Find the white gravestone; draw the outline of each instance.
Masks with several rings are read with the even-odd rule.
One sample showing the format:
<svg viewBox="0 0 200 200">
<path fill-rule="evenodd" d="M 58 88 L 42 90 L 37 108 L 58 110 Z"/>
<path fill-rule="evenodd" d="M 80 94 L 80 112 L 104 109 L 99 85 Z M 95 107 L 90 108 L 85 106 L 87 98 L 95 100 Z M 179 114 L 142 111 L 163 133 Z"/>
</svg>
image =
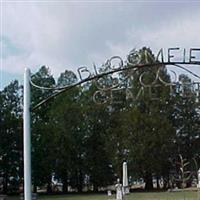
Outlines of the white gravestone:
<svg viewBox="0 0 200 200">
<path fill-rule="evenodd" d="M 127 162 L 123 162 L 123 190 L 124 194 L 128 194 L 129 193 L 128 180 L 127 164 Z"/>
<path fill-rule="evenodd" d="M 120 185 L 120 179 L 117 179 L 117 184 L 115 185 L 116 191 L 116 200 L 123 200 L 123 187 L 121 183 Z"/>
<path fill-rule="evenodd" d="M 111 197 L 112 195 L 112 194 L 111 190 L 108 190 L 107 193 L 108 197 Z"/>
<path fill-rule="evenodd" d="M 200 168 L 198 171 L 198 182 L 197 187 L 200 188 Z"/>
</svg>

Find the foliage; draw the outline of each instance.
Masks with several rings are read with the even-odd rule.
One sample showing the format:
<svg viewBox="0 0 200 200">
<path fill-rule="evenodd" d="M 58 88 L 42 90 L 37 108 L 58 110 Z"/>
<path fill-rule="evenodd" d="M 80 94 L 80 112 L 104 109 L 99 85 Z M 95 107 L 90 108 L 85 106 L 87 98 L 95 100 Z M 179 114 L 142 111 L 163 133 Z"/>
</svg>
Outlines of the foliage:
<svg viewBox="0 0 200 200">
<path fill-rule="evenodd" d="M 3 179 L 3 192 L 7 194 L 9 188 L 10 193 L 15 189 L 19 187 L 21 175 L 22 157 L 22 126 L 21 111 L 22 113 L 21 106 L 21 97 L 22 89 L 18 82 L 19 81 L 13 81 L 0 92 L 0 100 L 1 106 L 0 115 L 1 113 L 0 120 L 0 159 L 0 175 Z M 10 188 L 7 186 L 11 184 Z"/>
</svg>

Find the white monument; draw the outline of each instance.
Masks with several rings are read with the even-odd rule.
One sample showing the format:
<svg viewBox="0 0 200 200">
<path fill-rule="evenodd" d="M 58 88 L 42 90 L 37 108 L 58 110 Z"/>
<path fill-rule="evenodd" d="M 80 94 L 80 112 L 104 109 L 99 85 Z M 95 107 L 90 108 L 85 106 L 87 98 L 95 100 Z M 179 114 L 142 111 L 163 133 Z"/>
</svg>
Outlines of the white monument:
<svg viewBox="0 0 200 200">
<path fill-rule="evenodd" d="M 108 197 L 111 197 L 112 195 L 112 194 L 111 190 L 108 190 L 107 193 Z"/>
<path fill-rule="evenodd" d="M 123 162 L 123 190 L 124 194 L 128 194 L 129 193 L 128 178 L 127 166 L 127 162 Z"/>
<path fill-rule="evenodd" d="M 197 188 L 200 188 L 200 168 L 197 173 L 198 173 L 198 181 Z"/>
<path fill-rule="evenodd" d="M 121 183 L 120 184 L 120 179 L 117 179 L 117 184 L 115 185 L 116 191 L 116 200 L 123 200 L 123 187 Z"/>
</svg>

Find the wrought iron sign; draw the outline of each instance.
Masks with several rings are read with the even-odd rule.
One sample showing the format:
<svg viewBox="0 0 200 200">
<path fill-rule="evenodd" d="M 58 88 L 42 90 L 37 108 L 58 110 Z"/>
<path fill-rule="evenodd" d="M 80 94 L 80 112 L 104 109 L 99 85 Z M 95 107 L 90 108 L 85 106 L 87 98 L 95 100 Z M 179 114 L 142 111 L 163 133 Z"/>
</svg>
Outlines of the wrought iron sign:
<svg viewBox="0 0 200 200">
<path fill-rule="evenodd" d="M 69 86 L 52 88 L 47 88 L 38 86 L 31 81 L 31 84 L 41 89 L 55 90 L 54 94 L 40 103 L 36 107 L 32 108 L 35 109 L 56 96 L 72 88 L 87 82 L 93 80 L 97 87 L 97 91 L 94 93 L 93 98 L 94 102 L 98 104 L 109 103 L 119 103 L 122 101 L 116 100 L 116 96 L 120 96 L 126 100 L 131 100 L 135 101 L 142 95 L 148 93 L 153 100 L 158 100 L 160 96 L 155 96 L 156 92 L 154 92 L 163 86 L 169 87 L 171 93 L 175 94 L 179 93 L 184 95 L 184 88 L 189 87 L 193 89 L 196 96 L 196 102 L 200 101 L 199 95 L 200 91 L 200 75 L 196 74 L 191 71 L 191 66 L 200 66 L 200 48 L 192 48 L 188 49 L 175 47 L 176 48 L 160 49 L 158 52 L 153 62 L 149 62 L 148 57 L 152 56 L 148 51 L 144 51 L 144 55 L 143 57 L 136 51 L 132 51 L 128 56 L 126 61 L 124 62 L 120 56 L 114 56 L 109 59 L 98 69 L 94 63 L 92 70 L 85 66 L 79 67 L 77 71 L 78 77 L 79 78 L 78 82 Z M 132 76 L 127 77 L 126 82 L 133 78 L 135 72 L 136 72 L 143 68 L 147 69 L 151 72 L 153 77 L 154 77 L 152 81 L 147 83 L 144 81 L 147 74 L 147 70 L 143 70 L 143 73 L 140 74 L 139 79 L 140 88 L 137 93 L 138 94 L 133 94 L 132 89 L 129 85 L 124 85 L 123 80 L 120 80 L 120 72 L 127 71 L 131 72 Z M 173 81 L 168 82 L 162 78 L 161 74 L 163 66 L 167 67 L 169 66 L 173 66 L 186 72 L 190 74 L 199 80 L 195 82 L 186 83 L 182 83 L 178 80 L 178 76 L 176 70 L 171 70 L 169 71 L 173 77 Z M 185 67 L 187 64 L 187 68 Z"/>
<path fill-rule="evenodd" d="M 147 60 L 145 64 L 142 58 L 138 52 L 129 53 L 127 63 L 129 66 L 129 68 L 134 67 L 134 68 L 141 67 L 145 67 L 157 65 L 162 64 L 166 65 L 183 64 L 191 64 L 200 65 L 200 48 L 191 48 L 187 50 L 184 48 L 185 49 L 175 48 L 168 48 L 165 52 L 163 48 L 158 51 L 155 61 L 155 63 L 148 63 L 148 61 Z M 119 69 L 119 71 L 126 70 L 128 69 L 126 68 L 125 70 L 126 65 L 123 64 L 123 60 L 118 56 L 114 56 L 106 62 L 104 66 L 109 70 L 113 70 L 113 73 L 117 72 Z M 92 67 L 94 68 L 93 73 L 86 67 L 81 67 L 77 70 L 81 81 L 90 77 L 99 75 L 103 72 L 102 71 L 98 71 L 95 65 Z M 118 60 L 118 65 L 112 65 L 112 62 L 116 60 Z M 130 60 L 130 59 L 133 55 L 135 59 L 133 64 Z M 146 53 L 146 57 L 151 56 L 147 50 Z"/>
</svg>

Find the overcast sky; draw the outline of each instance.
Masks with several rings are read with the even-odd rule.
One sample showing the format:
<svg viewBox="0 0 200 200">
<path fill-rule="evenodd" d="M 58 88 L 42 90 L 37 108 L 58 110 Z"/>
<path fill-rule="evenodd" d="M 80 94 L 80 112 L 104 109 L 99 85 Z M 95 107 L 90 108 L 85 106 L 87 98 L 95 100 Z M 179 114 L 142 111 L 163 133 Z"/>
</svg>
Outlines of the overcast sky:
<svg viewBox="0 0 200 200">
<path fill-rule="evenodd" d="M 83 66 L 91 67 L 94 61 L 98 66 L 113 55 L 119 55 L 124 59 L 131 49 L 146 46 L 151 47 L 154 53 L 160 48 L 177 47 L 200 47 L 200 1 L 180 1 L 182 0 L 166 1 L 72 1 L 18 1 L 1 1 L 1 63 L 0 90 L 12 80 L 16 78 L 22 79 L 23 72 L 25 67 L 30 67 L 33 72 L 37 71 L 41 65 L 49 66 L 55 77 L 66 69 L 68 69 L 76 71 L 78 67 Z"/>
</svg>

